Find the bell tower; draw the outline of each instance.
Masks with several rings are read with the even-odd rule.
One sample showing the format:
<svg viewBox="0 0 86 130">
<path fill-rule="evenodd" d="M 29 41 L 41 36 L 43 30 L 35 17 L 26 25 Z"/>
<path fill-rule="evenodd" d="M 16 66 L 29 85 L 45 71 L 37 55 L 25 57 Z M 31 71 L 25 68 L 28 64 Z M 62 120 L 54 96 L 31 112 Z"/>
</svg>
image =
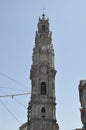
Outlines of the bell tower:
<svg viewBox="0 0 86 130">
<path fill-rule="evenodd" d="M 55 78 L 56 72 L 54 62 L 54 51 L 52 43 L 52 32 L 49 31 L 49 19 L 45 17 L 45 13 L 44 15 L 43 13 L 42 18 L 39 18 L 38 25 L 38 30 L 36 31 L 35 38 L 35 46 L 33 49 L 32 64 L 30 74 L 31 83 L 32 87 L 31 93 L 31 101 L 29 102 L 28 109 L 28 130 L 59 130 L 59 128 L 58 124 L 56 120 L 56 114 L 55 89 Z"/>
</svg>

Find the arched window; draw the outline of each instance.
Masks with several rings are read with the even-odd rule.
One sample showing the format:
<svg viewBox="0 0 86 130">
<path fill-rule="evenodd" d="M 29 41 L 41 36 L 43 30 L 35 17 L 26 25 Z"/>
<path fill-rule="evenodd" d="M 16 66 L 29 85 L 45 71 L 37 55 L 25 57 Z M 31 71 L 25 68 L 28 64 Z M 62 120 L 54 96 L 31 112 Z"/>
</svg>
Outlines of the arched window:
<svg viewBox="0 0 86 130">
<path fill-rule="evenodd" d="M 46 84 L 47 83 L 43 82 L 41 84 L 41 93 L 42 95 L 46 95 Z"/>
<path fill-rule="evenodd" d="M 41 110 L 42 113 L 45 113 L 46 111 L 47 110 L 43 107 Z"/>
</svg>

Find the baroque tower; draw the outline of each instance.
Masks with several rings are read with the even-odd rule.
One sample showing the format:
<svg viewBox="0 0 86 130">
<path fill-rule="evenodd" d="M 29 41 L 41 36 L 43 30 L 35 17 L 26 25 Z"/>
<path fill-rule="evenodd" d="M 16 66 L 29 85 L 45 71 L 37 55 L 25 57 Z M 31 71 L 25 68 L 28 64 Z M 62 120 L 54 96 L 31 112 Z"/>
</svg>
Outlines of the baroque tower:
<svg viewBox="0 0 86 130">
<path fill-rule="evenodd" d="M 39 18 L 38 25 L 38 30 L 36 31 L 35 40 L 35 46 L 33 49 L 32 64 L 30 73 L 30 77 L 32 86 L 31 95 L 31 101 L 29 102 L 28 109 L 28 130 L 58 130 L 59 128 L 58 124 L 56 120 L 56 104 L 55 99 L 56 101 L 55 94 L 55 78 L 56 72 L 54 62 L 54 51 L 52 43 L 52 32 L 49 31 L 49 19 L 45 17 L 45 13 L 44 15 L 43 13 L 42 18 Z"/>
</svg>

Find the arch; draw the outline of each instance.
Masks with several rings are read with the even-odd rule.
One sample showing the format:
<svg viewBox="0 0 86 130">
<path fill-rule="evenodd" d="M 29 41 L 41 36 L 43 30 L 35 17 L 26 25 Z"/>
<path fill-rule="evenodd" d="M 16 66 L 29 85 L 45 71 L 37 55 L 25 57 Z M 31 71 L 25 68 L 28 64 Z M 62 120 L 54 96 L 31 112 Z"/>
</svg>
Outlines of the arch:
<svg viewBox="0 0 86 130">
<path fill-rule="evenodd" d="M 43 107 L 42 106 L 41 112 L 44 113 L 46 112 L 46 109 Z"/>
<path fill-rule="evenodd" d="M 45 116 L 46 114 L 46 109 L 43 107 L 42 106 L 41 113 L 41 117 L 43 118 L 47 117 Z"/>
</svg>

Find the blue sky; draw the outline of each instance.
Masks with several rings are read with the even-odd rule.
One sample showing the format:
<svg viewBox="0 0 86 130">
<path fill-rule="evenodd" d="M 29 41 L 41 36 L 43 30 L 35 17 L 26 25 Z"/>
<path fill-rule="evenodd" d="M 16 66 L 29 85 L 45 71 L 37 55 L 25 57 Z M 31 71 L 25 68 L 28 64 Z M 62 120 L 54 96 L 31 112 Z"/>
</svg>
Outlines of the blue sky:
<svg viewBox="0 0 86 130">
<path fill-rule="evenodd" d="M 86 0 L 50 0 L 52 1 L 46 0 L 30 0 L 32 1 L 26 0 L 0 0 L 0 95 L 26 92 L 30 92 L 31 88 L 31 82 L 29 78 L 32 61 L 32 51 L 34 46 L 35 36 L 35 32 L 37 29 L 37 25 L 39 16 L 41 16 L 43 12 L 43 8 L 45 8 L 46 17 L 49 17 L 50 27 L 51 32 L 52 30 L 53 37 L 52 35 L 53 40 L 52 41 L 54 46 L 55 54 L 55 66 L 57 71 L 56 80 L 56 100 L 57 104 L 56 109 L 57 120 L 59 124 L 61 130 L 72 130 L 76 128 L 82 127 L 80 116 L 79 107 L 80 109 L 79 96 L 78 87 L 80 79 L 86 79 L 86 62 L 85 58 L 86 54 Z M 12 114 L 15 115 L 19 122 L 6 110 L 5 106 L 0 102 L 0 129 L 7 130 L 18 130 L 19 126 L 27 120 L 27 106 L 30 99 L 30 95 L 23 96 L 12 98 L 0 98 Z M 23 85 L 19 85 L 18 83 L 14 82 L 6 77 L 2 73 L 16 80 Z"/>
</svg>

